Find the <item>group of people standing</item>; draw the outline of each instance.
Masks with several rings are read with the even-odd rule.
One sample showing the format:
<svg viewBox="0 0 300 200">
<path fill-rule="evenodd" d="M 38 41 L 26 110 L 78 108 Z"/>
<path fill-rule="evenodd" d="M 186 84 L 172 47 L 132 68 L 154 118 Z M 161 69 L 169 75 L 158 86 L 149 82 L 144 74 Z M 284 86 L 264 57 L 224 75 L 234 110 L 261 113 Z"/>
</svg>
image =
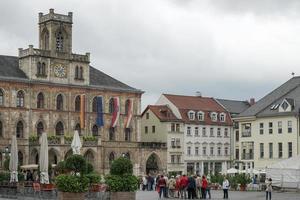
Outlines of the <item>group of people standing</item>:
<svg viewBox="0 0 300 200">
<path fill-rule="evenodd" d="M 142 190 L 151 190 L 155 188 L 159 194 L 159 198 L 173 198 L 194 199 L 204 199 L 208 198 L 211 199 L 211 192 L 210 192 L 212 185 L 209 178 L 205 176 L 193 175 L 195 176 L 177 175 L 176 177 L 172 176 L 168 177 L 163 175 L 159 175 L 152 180 L 152 177 L 148 176 L 148 177 L 144 176 L 142 182 Z M 224 199 L 228 199 L 229 182 L 225 177 L 222 185 L 224 193 Z"/>
</svg>

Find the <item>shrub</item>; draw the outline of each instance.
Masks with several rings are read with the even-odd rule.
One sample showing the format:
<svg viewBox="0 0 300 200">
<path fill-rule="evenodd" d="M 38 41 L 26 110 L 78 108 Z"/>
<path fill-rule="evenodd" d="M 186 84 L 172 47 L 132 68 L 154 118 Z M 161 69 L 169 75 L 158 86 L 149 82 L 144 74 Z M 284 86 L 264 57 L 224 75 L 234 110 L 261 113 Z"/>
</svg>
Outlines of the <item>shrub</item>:
<svg viewBox="0 0 300 200">
<path fill-rule="evenodd" d="M 126 174 L 132 174 L 133 172 L 133 166 L 130 160 L 126 158 L 121 157 L 112 162 L 112 164 L 110 170 L 110 174 L 113 175 L 118 175 L 120 176 Z"/>
<path fill-rule="evenodd" d="M 242 185 L 243 186 L 247 185 L 247 184 L 251 183 L 251 179 L 249 175 L 243 174 L 239 174 L 235 176 L 236 180 L 237 183 Z"/>
<path fill-rule="evenodd" d="M 211 177 L 211 181 L 209 182 L 213 183 L 217 183 L 221 185 L 222 185 L 223 179 L 224 179 L 222 175 L 212 175 Z"/>
<path fill-rule="evenodd" d="M 105 177 L 106 183 L 109 187 L 109 190 L 113 192 L 133 192 L 137 190 L 138 188 L 138 178 L 132 175 L 125 175 L 121 176 L 117 175 L 109 175 Z"/>
<path fill-rule="evenodd" d="M 60 175 L 56 177 L 55 182 L 57 187 L 60 191 L 65 192 L 80 193 L 88 191 L 89 184 L 89 180 L 87 177 L 83 176 L 64 175 Z"/>
<path fill-rule="evenodd" d="M 83 139 L 85 141 L 97 141 L 97 138 L 93 136 L 84 136 Z"/>
<path fill-rule="evenodd" d="M 55 166 L 55 170 L 60 174 L 66 173 L 66 165 L 65 167 L 66 163 L 65 161 L 62 161 L 58 162 L 59 163 Z"/>
<path fill-rule="evenodd" d="M 99 174 L 93 173 L 89 173 L 91 174 L 86 174 L 86 176 L 89 180 L 90 185 L 91 184 L 95 184 L 100 183 L 101 179 L 101 176 Z"/>
<path fill-rule="evenodd" d="M 71 136 L 64 136 L 64 140 L 67 141 L 71 142 L 73 139 L 73 137 Z"/>
<path fill-rule="evenodd" d="M 38 137 L 36 135 L 32 135 L 30 136 L 29 137 L 29 142 L 34 142 L 38 141 Z"/>
<path fill-rule="evenodd" d="M 87 162 L 86 167 L 86 173 L 89 174 L 93 172 L 94 170 L 94 168 L 92 164 Z"/>
<path fill-rule="evenodd" d="M 0 172 L 0 182 L 3 182 L 10 181 L 10 173 L 8 172 Z"/>
<path fill-rule="evenodd" d="M 81 175 L 86 173 L 87 169 L 87 163 L 85 159 L 82 155 L 72 155 L 66 159 L 65 168 L 70 171 L 72 171 L 76 173 L 80 173 Z"/>
</svg>

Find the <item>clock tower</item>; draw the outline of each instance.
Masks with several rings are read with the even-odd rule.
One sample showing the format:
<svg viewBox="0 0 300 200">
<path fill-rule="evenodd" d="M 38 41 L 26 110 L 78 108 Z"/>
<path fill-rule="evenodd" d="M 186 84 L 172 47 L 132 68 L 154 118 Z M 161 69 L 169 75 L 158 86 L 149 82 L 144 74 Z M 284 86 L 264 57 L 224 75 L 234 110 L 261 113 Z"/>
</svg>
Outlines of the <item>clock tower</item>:
<svg viewBox="0 0 300 200">
<path fill-rule="evenodd" d="M 89 68 L 90 56 L 89 52 L 84 55 L 72 53 L 72 33 L 73 15 L 71 11 L 66 15 L 54 13 L 54 9 L 50 9 L 48 14 L 39 13 L 38 21 L 39 27 L 39 48 L 34 48 L 33 45 L 29 45 L 29 48 L 25 49 L 19 48 L 19 67 L 25 72 L 29 79 L 43 81 L 47 81 L 56 83 L 82 85 L 89 85 Z"/>
</svg>

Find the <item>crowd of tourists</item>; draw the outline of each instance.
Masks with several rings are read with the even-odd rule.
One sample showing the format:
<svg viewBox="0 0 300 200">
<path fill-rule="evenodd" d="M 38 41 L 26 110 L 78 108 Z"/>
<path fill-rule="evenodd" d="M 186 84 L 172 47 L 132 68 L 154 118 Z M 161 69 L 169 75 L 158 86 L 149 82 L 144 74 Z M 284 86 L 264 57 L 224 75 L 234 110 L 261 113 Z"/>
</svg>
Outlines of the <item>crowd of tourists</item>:
<svg viewBox="0 0 300 200">
<path fill-rule="evenodd" d="M 211 194 L 212 183 L 211 185 L 210 179 L 205 176 L 193 175 L 195 176 L 177 175 L 176 177 L 172 176 L 168 177 L 169 176 L 159 175 L 157 177 L 145 176 L 142 178 L 141 185 L 143 191 L 147 190 L 150 191 L 155 190 L 159 193 L 159 198 L 171 198 L 194 199 L 211 199 L 212 195 Z M 228 199 L 228 190 L 230 186 L 228 181 L 226 177 L 224 177 L 222 187 L 224 196 L 223 197 L 224 199 Z"/>
</svg>

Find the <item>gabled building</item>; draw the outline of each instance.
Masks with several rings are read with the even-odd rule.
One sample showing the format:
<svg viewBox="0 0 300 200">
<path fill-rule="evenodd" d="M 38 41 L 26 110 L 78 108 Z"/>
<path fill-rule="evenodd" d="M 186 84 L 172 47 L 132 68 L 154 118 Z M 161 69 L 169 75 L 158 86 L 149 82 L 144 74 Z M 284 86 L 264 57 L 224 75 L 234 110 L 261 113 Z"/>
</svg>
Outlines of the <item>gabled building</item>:
<svg viewBox="0 0 300 200">
<path fill-rule="evenodd" d="M 273 163 L 299 154 L 300 143 L 299 120 L 300 98 L 300 77 L 294 77 L 265 96 L 256 103 L 234 118 L 235 123 L 236 122 L 234 138 L 235 158 L 237 165 L 240 169 L 251 168 L 262 169 Z"/>
<path fill-rule="evenodd" d="M 226 169 L 229 165 L 230 161 L 230 137 L 232 130 L 232 123 L 230 113 L 213 98 L 198 96 L 186 96 L 178 95 L 164 94 L 163 93 L 155 105 L 167 106 L 178 120 L 180 120 L 180 131 L 183 131 L 183 146 L 182 150 L 184 167 L 184 173 L 192 174 L 197 173 L 201 174 L 216 173 Z"/>
</svg>

